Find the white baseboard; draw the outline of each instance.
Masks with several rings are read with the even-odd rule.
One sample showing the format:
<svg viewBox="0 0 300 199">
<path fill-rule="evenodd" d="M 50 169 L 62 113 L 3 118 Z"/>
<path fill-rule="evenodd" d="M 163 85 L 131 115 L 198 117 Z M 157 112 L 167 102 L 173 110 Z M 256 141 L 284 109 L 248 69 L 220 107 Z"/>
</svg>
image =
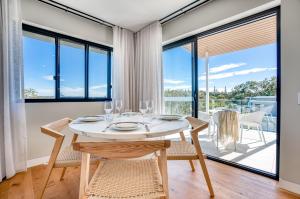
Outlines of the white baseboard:
<svg viewBox="0 0 300 199">
<path fill-rule="evenodd" d="M 300 195 L 300 185 L 295 183 L 290 182 L 282 179 L 279 179 L 279 187 L 286 190 Z"/>
<path fill-rule="evenodd" d="M 32 159 L 27 161 L 27 168 L 28 168 L 39 165 L 47 163 L 49 160 L 50 156 L 44 156 L 46 157 L 35 158 L 37 159 Z"/>
</svg>

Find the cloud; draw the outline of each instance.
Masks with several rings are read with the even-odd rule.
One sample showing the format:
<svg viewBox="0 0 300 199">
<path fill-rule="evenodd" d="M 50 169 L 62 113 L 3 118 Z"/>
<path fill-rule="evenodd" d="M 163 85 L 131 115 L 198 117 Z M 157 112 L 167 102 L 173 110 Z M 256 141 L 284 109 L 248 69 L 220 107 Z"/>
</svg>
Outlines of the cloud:
<svg viewBox="0 0 300 199">
<path fill-rule="evenodd" d="M 209 70 L 210 73 L 216 73 L 231 69 L 236 68 L 243 66 L 247 65 L 245 64 L 247 63 L 230 63 L 232 64 L 227 64 L 215 67 L 211 67 Z"/>
<path fill-rule="evenodd" d="M 54 80 L 53 75 L 47 75 L 42 77 L 43 79 L 51 81 Z"/>
<path fill-rule="evenodd" d="M 98 85 L 92 86 L 90 87 L 89 96 L 92 97 L 106 96 L 107 95 L 106 91 L 107 85 L 105 84 L 101 84 L 103 85 Z"/>
<path fill-rule="evenodd" d="M 39 96 L 50 96 L 54 97 L 55 95 L 55 91 L 53 87 L 53 89 L 49 89 L 37 88 L 36 91 L 37 91 Z"/>
<path fill-rule="evenodd" d="M 80 87 L 62 87 L 61 90 L 61 94 L 64 96 L 83 96 L 84 94 L 84 88 Z"/>
<path fill-rule="evenodd" d="M 180 80 L 179 80 L 165 79 L 164 78 L 164 83 L 171 84 L 181 84 L 185 82 Z"/>
<path fill-rule="evenodd" d="M 80 87 L 62 87 L 61 90 L 62 95 L 65 96 L 83 96 L 84 94 L 84 88 Z M 89 96 L 92 97 L 106 96 L 106 85 L 104 84 L 102 85 L 97 85 L 90 87 L 90 89 Z M 53 96 L 55 95 L 55 91 L 53 87 L 53 89 L 46 89 L 40 88 L 42 89 L 36 89 L 39 95 L 42 96 Z"/>
<path fill-rule="evenodd" d="M 235 76 L 246 75 L 254 73 L 264 72 L 267 71 L 272 71 L 277 69 L 275 68 L 251 68 L 253 69 L 248 69 L 244 70 L 229 72 L 225 73 L 221 73 L 212 75 L 209 75 L 209 79 L 219 79 L 231 77 Z M 207 76 L 203 75 L 199 77 L 199 80 L 205 80 Z"/>
<path fill-rule="evenodd" d="M 105 84 L 101 84 L 103 85 L 99 85 L 91 86 L 90 89 L 95 90 L 96 89 L 100 89 L 107 88 L 107 85 Z"/>
</svg>

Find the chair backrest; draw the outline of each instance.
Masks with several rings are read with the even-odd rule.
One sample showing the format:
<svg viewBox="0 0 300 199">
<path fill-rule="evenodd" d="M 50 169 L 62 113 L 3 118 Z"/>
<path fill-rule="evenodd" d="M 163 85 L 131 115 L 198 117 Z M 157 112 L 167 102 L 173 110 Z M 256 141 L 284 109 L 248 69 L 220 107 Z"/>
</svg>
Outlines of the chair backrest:
<svg viewBox="0 0 300 199">
<path fill-rule="evenodd" d="M 72 120 L 69 118 L 64 118 L 59 120 L 58 120 L 45 125 L 41 127 L 41 132 L 48 135 L 53 137 L 56 138 L 60 137 L 64 137 L 63 133 L 62 135 L 61 132 L 64 128 L 65 129 Z"/>
<path fill-rule="evenodd" d="M 261 111 L 257 111 L 255 112 L 248 113 L 242 114 L 240 116 L 240 121 L 243 122 L 253 122 L 259 124 L 261 124 L 263 120 L 266 113 L 267 112 Z"/>
<path fill-rule="evenodd" d="M 170 140 L 158 140 L 156 141 L 141 141 L 119 142 L 79 142 L 73 143 L 73 149 L 82 152 L 81 173 L 80 177 L 79 198 L 84 198 L 85 192 L 88 186 L 89 182 L 89 170 L 90 154 L 96 154 L 103 158 L 112 159 L 119 159 L 138 158 L 157 151 L 160 150 L 159 162 L 159 166 L 162 179 L 163 188 L 167 199 L 168 197 L 168 184 L 167 165 L 166 148 L 170 147 Z"/>
<path fill-rule="evenodd" d="M 209 122 L 210 120 L 210 114 L 206 112 L 200 111 L 198 111 L 198 119 L 203 120 L 201 121 Z"/>
<path fill-rule="evenodd" d="M 40 199 L 42 198 L 48 181 L 58 155 L 65 137 L 61 132 L 62 130 L 68 126 L 68 125 L 72 120 L 68 118 L 63 118 L 65 119 L 58 120 L 45 125 L 41 127 L 41 132 L 45 134 L 54 138 L 55 138 L 55 141 L 50 158 L 48 162 L 48 165 L 45 172 L 45 177 L 42 183 L 42 187 L 44 187 L 38 194 L 37 198 Z"/>
<path fill-rule="evenodd" d="M 266 113 L 264 114 L 272 114 L 272 113 L 274 106 L 275 105 L 271 105 L 264 107 L 259 110 Z"/>
<path fill-rule="evenodd" d="M 96 154 L 104 158 L 113 159 L 132 158 L 136 158 L 141 157 L 160 150 L 170 147 L 170 141 L 168 140 L 157 140 L 153 141 L 141 141 L 119 142 L 81 142 L 73 143 L 73 149 L 79 151 L 92 154 Z"/>
<path fill-rule="evenodd" d="M 188 120 L 192 127 L 192 132 L 191 132 L 192 134 L 197 133 L 198 133 L 203 130 L 209 127 L 207 126 L 209 125 L 208 122 L 192 117 L 186 117 L 187 121 Z"/>
</svg>

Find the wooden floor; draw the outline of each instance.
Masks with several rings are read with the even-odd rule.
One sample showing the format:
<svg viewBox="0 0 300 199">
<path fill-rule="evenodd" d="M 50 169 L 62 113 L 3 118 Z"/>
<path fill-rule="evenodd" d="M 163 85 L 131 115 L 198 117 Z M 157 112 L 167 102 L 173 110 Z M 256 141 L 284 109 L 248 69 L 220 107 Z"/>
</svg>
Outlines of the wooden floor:
<svg viewBox="0 0 300 199">
<path fill-rule="evenodd" d="M 300 198 L 300 197 L 277 188 L 277 181 L 273 180 L 235 168 L 212 161 L 206 160 L 209 170 L 215 191 L 215 198 L 220 199 L 293 199 Z M 196 164 L 196 172 L 191 172 L 188 162 L 182 161 L 168 161 L 169 173 L 170 199 L 206 199 L 210 198 L 204 179 L 197 163 Z M 28 169 L 27 172 L 20 173 L 11 179 L 5 181 L 0 184 L 0 199 L 33 199 L 35 194 L 39 191 L 41 179 L 45 170 L 45 166 L 38 166 Z M 80 168 L 72 168 L 67 171 L 64 181 L 58 181 L 61 169 L 55 169 L 45 193 L 45 199 L 75 199 L 78 197 L 79 177 Z"/>
</svg>

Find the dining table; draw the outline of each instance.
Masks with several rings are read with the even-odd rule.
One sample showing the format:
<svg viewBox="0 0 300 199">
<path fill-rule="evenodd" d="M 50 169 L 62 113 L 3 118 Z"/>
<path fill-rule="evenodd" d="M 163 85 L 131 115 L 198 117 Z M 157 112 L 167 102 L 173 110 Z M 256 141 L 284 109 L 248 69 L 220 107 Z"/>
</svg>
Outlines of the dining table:
<svg viewBox="0 0 300 199">
<path fill-rule="evenodd" d="M 100 119 L 96 121 L 91 121 L 87 122 L 79 118 L 73 121 L 69 125 L 69 129 L 73 132 L 79 135 L 89 137 L 96 138 L 100 138 L 108 140 L 116 140 L 120 141 L 124 140 L 143 140 L 157 138 L 161 138 L 165 136 L 175 134 L 187 129 L 189 126 L 189 122 L 183 117 L 177 119 L 171 120 L 167 120 L 162 117 L 158 115 L 146 116 L 137 114 L 132 116 L 130 115 L 114 115 L 109 120 L 105 115 L 100 117 L 99 115 Z M 130 123 L 136 123 L 137 127 L 133 129 L 119 129 L 114 127 L 119 124 L 123 124 Z"/>
</svg>

